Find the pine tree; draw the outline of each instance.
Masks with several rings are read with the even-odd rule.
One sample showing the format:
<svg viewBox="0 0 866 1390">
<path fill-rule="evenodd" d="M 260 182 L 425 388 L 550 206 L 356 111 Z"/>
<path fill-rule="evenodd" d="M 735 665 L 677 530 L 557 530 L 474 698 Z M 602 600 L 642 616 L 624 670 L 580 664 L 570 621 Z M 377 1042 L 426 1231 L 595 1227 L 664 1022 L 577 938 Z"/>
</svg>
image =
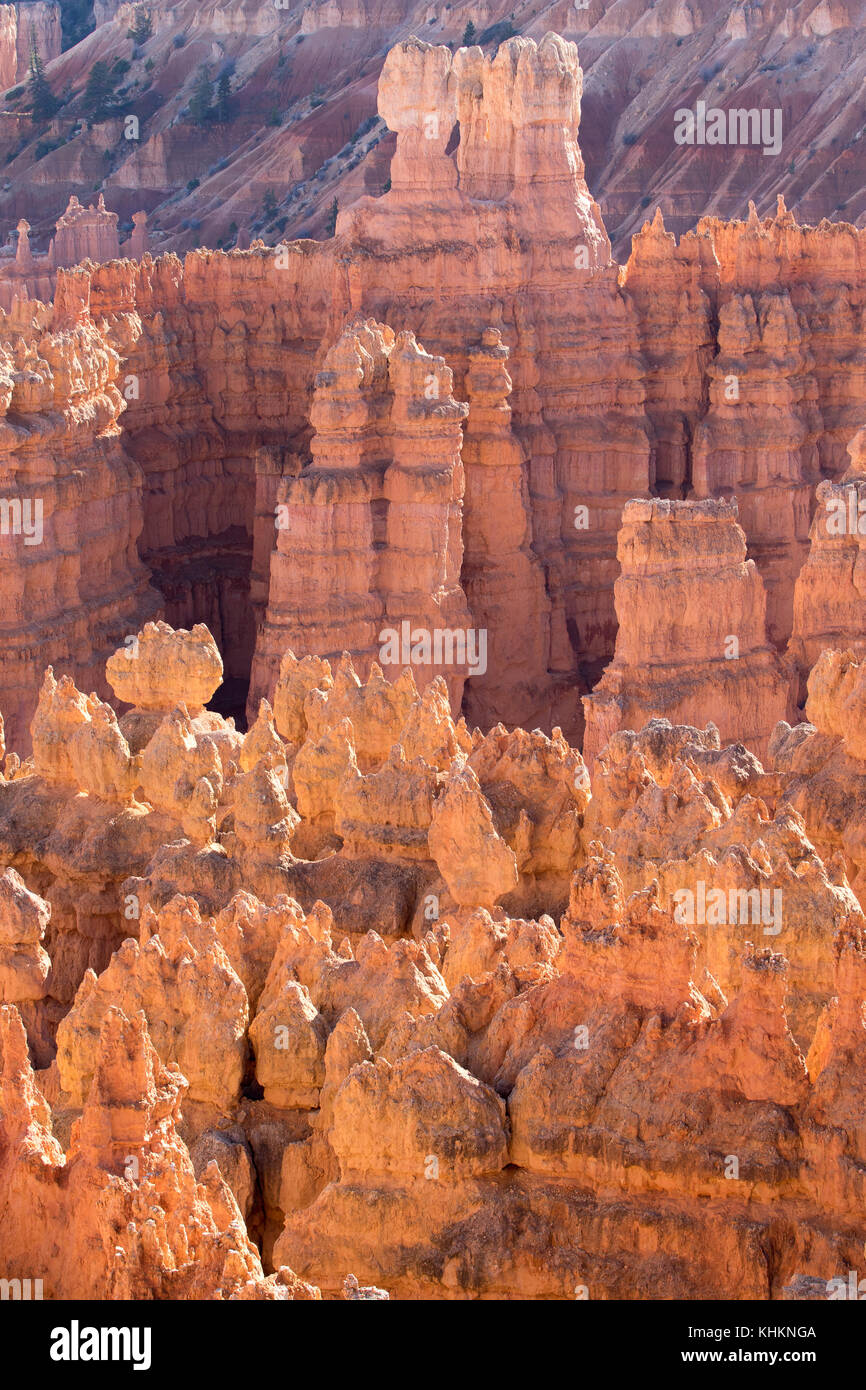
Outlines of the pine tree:
<svg viewBox="0 0 866 1390">
<path fill-rule="evenodd" d="M 473 21 L 471 19 L 467 22 L 462 39 L 462 45 L 464 47 L 473 45 L 475 40 L 477 31 Z"/>
<path fill-rule="evenodd" d="M 194 123 L 201 126 L 206 124 L 211 118 L 213 113 L 213 85 L 208 75 L 206 67 L 201 67 L 189 105 L 190 116 Z"/>
<path fill-rule="evenodd" d="M 43 61 L 36 45 L 35 38 L 31 28 L 30 39 L 30 70 L 28 83 L 29 93 L 29 108 L 32 121 L 36 124 L 42 124 L 50 121 L 59 107 L 59 103 L 53 92 L 45 74 Z"/>
<path fill-rule="evenodd" d="M 335 196 L 329 209 L 325 225 L 325 235 L 329 238 L 334 236 L 335 232 L 338 213 L 338 202 Z"/>
<path fill-rule="evenodd" d="M 144 44 L 152 36 L 153 28 L 150 11 L 140 5 L 135 8 L 133 25 L 127 32 L 137 46 Z"/>
<path fill-rule="evenodd" d="M 93 13 L 93 0 L 64 0 L 60 6 L 62 34 L 62 52 L 75 45 L 95 28 L 95 21 Z"/>
<path fill-rule="evenodd" d="M 219 77 L 217 95 L 217 111 L 219 123 L 227 123 L 232 119 L 233 111 L 233 106 L 230 77 L 228 71 L 223 71 Z"/>
<path fill-rule="evenodd" d="M 83 109 L 91 124 L 104 120 L 108 115 L 114 94 L 115 80 L 106 62 L 101 59 L 94 64 L 89 75 L 83 98 Z"/>
</svg>

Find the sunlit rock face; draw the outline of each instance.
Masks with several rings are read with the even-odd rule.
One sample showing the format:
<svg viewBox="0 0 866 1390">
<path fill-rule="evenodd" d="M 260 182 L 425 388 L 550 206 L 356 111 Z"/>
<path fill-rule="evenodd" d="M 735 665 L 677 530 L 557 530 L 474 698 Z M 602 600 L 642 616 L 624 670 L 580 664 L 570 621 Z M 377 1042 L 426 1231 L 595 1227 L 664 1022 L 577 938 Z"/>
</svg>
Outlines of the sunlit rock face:
<svg viewBox="0 0 866 1390">
<path fill-rule="evenodd" d="M 131 707 L 132 745 L 111 706 L 47 671 L 32 726 L 33 757 L 8 756 L 0 786 L 0 1066 L 0 1238 L 7 1278 L 25 1277 L 36 1257 L 51 1296 L 197 1298 L 632 1298 L 645 1296 L 647 1233 L 671 1255 L 654 1297 L 776 1298 L 798 1279 L 827 1282 L 865 1240 L 858 1107 L 866 979 L 857 813 L 861 666 L 850 652 L 824 652 L 809 680 L 808 725 L 778 724 L 770 741 L 771 767 L 717 729 L 655 717 L 638 730 L 617 729 L 589 767 L 563 734 L 496 726 L 486 735 L 453 718 L 443 678 L 419 690 L 408 670 L 391 683 L 375 663 L 364 681 L 350 660 L 284 654 L 273 710 L 265 700 L 247 736 L 200 705 L 220 675 L 220 654 L 207 628 L 178 632 L 163 622 L 148 625 L 108 660 L 111 682 Z M 741 536 L 720 554 L 737 555 L 735 583 L 759 582 L 742 557 Z M 480 1212 L 493 1251 L 466 1260 Z M 754 1256 L 772 1228 L 780 1243 L 774 1272 Z M 711 534 L 737 538 L 733 509 L 724 503 Z M 712 507 L 681 503 L 689 526 L 714 520 Z M 634 528 L 653 526 L 652 507 L 676 504 L 639 502 Z M 370 1225 L 370 1208 L 388 1208 L 387 1235 Z M 835 833 L 832 807 L 846 797 L 846 830 Z"/>
<path fill-rule="evenodd" d="M 795 584 L 793 603 L 793 629 L 787 653 L 798 674 L 800 702 L 805 701 L 807 676 L 824 649 L 842 648 L 862 653 L 864 646 L 864 549 L 866 538 L 866 426 L 860 428 L 848 443 L 849 467 L 837 481 L 825 480 L 816 489 L 809 553 Z"/>
<path fill-rule="evenodd" d="M 584 752 L 590 762 L 619 728 L 638 728 L 654 715 L 699 726 L 711 719 L 726 742 L 737 737 L 760 754 L 765 753 L 771 731 L 791 707 L 790 678 L 784 664 L 766 638 L 764 585 L 753 560 L 746 560 L 746 537 L 737 520 L 737 505 L 724 501 L 686 502 L 651 500 L 626 504 L 618 547 L 621 570 L 615 589 L 619 626 L 614 658 L 595 690 L 584 701 L 587 723 Z"/>
</svg>

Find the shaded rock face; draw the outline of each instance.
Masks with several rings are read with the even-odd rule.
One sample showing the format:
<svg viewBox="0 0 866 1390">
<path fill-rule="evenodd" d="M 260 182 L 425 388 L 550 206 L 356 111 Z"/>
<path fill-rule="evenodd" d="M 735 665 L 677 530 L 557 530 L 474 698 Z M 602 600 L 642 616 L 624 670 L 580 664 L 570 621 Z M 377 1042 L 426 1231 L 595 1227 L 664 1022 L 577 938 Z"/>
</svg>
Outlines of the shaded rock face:
<svg viewBox="0 0 866 1390">
<path fill-rule="evenodd" d="M 487 735 L 454 721 L 441 675 L 419 692 L 410 669 L 391 683 L 375 662 L 363 681 L 347 652 L 334 669 L 323 656 L 284 654 L 272 708 L 265 700 L 247 736 L 202 706 L 222 665 L 208 630 L 180 631 L 150 623 L 107 662 L 112 684 L 131 706 L 132 744 L 107 704 L 46 672 L 27 761 L 9 752 L 0 790 L 0 1257 L 5 1279 L 41 1271 L 48 1298 L 779 1298 L 824 1287 L 855 1264 L 865 1237 L 862 1126 L 866 968 L 859 821 L 848 809 L 849 834 L 835 835 L 832 806 L 859 796 L 864 668 L 850 652 L 824 652 L 809 679 L 808 725 L 775 728 L 771 768 L 717 729 L 660 719 L 614 732 L 590 771 L 563 734 L 495 727 Z M 688 525 L 711 514 L 701 503 L 683 504 Z M 772 1235 L 774 1262 L 759 1257 Z"/>
</svg>

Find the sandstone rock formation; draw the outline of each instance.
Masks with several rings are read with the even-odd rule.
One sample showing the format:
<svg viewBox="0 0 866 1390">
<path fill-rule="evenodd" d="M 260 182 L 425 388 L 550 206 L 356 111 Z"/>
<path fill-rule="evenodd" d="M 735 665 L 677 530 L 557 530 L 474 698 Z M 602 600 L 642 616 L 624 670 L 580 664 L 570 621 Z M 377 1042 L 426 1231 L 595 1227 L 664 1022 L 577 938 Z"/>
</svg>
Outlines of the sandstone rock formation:
<svg viewBox="0 0 866 1390">
<path fill-rule="evenodd" d="M 393 632 L 392 665 L 417 664 L 420 687 L 441 669 L 457 716 L 461 688 L 469 719 L 583 734 L 581 701 L 616 654 L 616 542 L 626 502 L 655 493 L 672 501 L 736 497 L 749 551 L 766 589 L 767 640 L 782 650 L 792 635 L 795 581 L 806 556 L 815 483 L 842 478 L 848 442 L 862 423 L 863 232 L 846 223 L 800 226 L 781 201 L 772 215 L 727 222 L 709 216 L 676 243 L 658 214 L 636 235 L 627 265 L 617 267 L 586 181 L 578 140 L 583 80 L 574 45 L 554 36 L 508 39 L 493 56 L 408 40 L 396 46 L 382 73 L 379 100 L 396 144 L 390 190 L 340 207 L 337 236 L 226 253 L 201 250 L 59 272 L 53 317 L 29 302 L 14 306 L 0 336 L 12 360 L 25 343 L 75 323 L 77 362 L 124 359 L 112 376 L 130 485 L 113 510 L 113 535 L 129 538 L 115 564 L 124 615 L 107 637 L 97 595 L 68 648 L 60 649 L 50 591 L 30 586 L 32 639 L 4 673 L 0 693 L 19 744 L 46 664 L 67 661 L 80 685 L 95 687 L 103 653 L 159 612 L 176 629 L 207 623 L 226 661 L 220 708 L 238 714 L 274 694 L 285 647 L 316 656 L 351 650 L 363 675 Z M 404 662 L 402 622 L 476 638 L 474 674 L 459 659 L 437 665 L 421 644 Z M 31 549 L 23 512 L 0 544 L 54 574 L 62 552 L 47 538 Z M 85 531 L 83 594 L 66 602 L 70 612 L 107 588 Z M 41 396 L 33 430 L 53 414 Z M 70 455 L 70 425 L 54 453 Z M 22 232 L 21 262 L 35 255 Z"/>
<path fill-rule="evenodd" d="M 148 249 L 145 212 L 135 213 L 133 235 L 121 246 L 118 234 L 118 215 L 107 209 L 102 193 L 97 203 L 85 208 L 73 193 L 65 210 L 56 223 L 55 233 L 45 253 L 34 254 L 29 237 L 32 227 L 24 217 L 17 224 L 18 237 L 14 257 L 10 262 L 6 248 L 0 249 L 0 305 L 7 314 L 17 301 L 42 299 L 47 302 L 54 297 L 58 282 L 57 269 L 76 266 L 85 261 L 98 263 L 116 260 L 121 253 L 139 259 Z M 37 4 L 28 6 L 29 12 L 50 7 Z"/>
<path fill-rule="evenodd" d="M 727 995 L 741 986 L 740 956 L 744 939 L 753 938 L 784 953 L 790 965 L 791 993 L 786 1007 L 793 1033 L 807 1047 L 822 1007 L 833 987 L 833 935 L 862 916 L 842 864 L 814 842 L 814 821 L 808 826 L 786 798 L 787 789 L 740 744 L 721 749 L 718 731 L 710 724 L 704 732 L 655 719 L 639 733 L 619 732 L 599 757 L 593 773 L 593 794 L 585 819 L 585 835 L 600 837 L 589 846 L 593 859 L 603 858 L 617 898 L 656 879 L 678 920 L 688 925 L 697 940 L 699 962 Z"/>
<path fill-rule="evenodd" d="M 0 490 L 4 495 L 0 550 L 4 563 L 4 609 L 0 624 L 4 652 L 3 709 L 8 731 L 22 752 L 27 748 L 26 730 L 47 663 L 66 663 L 85 686 L 104 685 L 104 664 L 108 651 L 155 612 L 158 601 L 137 552 L 136 541 L 142 526 L 141 474 L 123 447 L 117 422 L 125 403 L 116 385 L 121 361 L 88 314 L 89 280 L 86 272 L 60 272 L 53 311 L 36 302 L 21 307 L 7 323 L 13 334 L 2 348 L 2 409 L 5 420 L 0 467 Z"/>
<path fill-rule="evenodd" d="M 726 502 L 652 501 L 633 501 L 625 507 L 617 552 L 623 569 L 615 587 L 619 627 L 614 658 L 592 695 L 583 698 L 587 724 L 584 751 L 589 763 L 620 728 L 639 728 L 652 715 L 700 725 L 711 718 L 726 741 L 738 737 L 760 755 L 765 752 L 771 731 L 790 706 L 790 677 L 766 638 L 764 586 L 752 560 L 746 560 L 746 537 L 738 524 L 736 506 Z"/>
<path fill-rule="evenodd" d="M 184 252 L 197 244 L 249 246 L 258 231 L 303 238 L 325 235 L 334 197 L 343 209 L 359 196 L 381 190 L 394 144 L 376 118 L 376 86 L 387 50 L 413 33 L 454 49 L 471 18 L 486 54 L 514 30 L 539 43 L 550 27 L 581 46 L 587 119 L 583 144 L 593 186 L 619 254 L 625 254 L 653 194 L 678 236 L 710 207 L 723 217 L 737 217 L 756 190 L 762 210 L 783 192 L 801 220 L 859 218 L 863 208 L 863 174 L 858 146 L 862 0 L 808 0 L 790 8 L 715 6 L 705 0 L 652 6 L 590 0 L 524 11 L 459 4 L 433 11 L 414 0 L 399 6 L 379 0 L 313 0 L 294 6 L 264 6 L 251 18 L 245 0 L 152 1 L 153 34 L 131 52 L 127 34 L 136 10 L 130 0 L 93 0 L 95 31 L 59 57 L 44 17 L 59 31 L 57 4 L 21 4 L 19 25 L 10 4 L 6 53 L 19 59 L 8 71 L 8 86 L 27 78 L 29 17 L 35 14 L 39 47 L 55 89 L 74 94 L 59 116 L 65 143 L 46 156 L 34 141 L 7 165 L 3 209 L 12 223 L 35 202 L 47 227 L 62 210 L 70 191 L 87 195 L 93 186 L 93 164 L 107 191 L 129 214 L 130 195 L 144 191 L 160 234 L 171 250 Z M 781 157 L 765 160 L 754 146 L 678 149 L 673 143 L 676 110 L 696 103 L 730 105 L 720 93 L 737 92 L 739 106 L 774 108 L 783 76 L 796 98 L 785 109 Z M 131 60 L 130 84 L 152 84 L 133 107 L 141 117 L 140 140 L 117 139 L 117 120 L 89 130 L 76 121 L 95 50 L 109 62 Z M 238 67 L 227 130 L 193 127 L 186 112 L 202 58 L 229 50 Z M 63 9 L 70 26 L 81 32 L 79 11 Z M 278 207 L 262 201 L 268 187 L 278 194 Z M 274 109 L 284 118 L 279 128 L 267 121 Z M 20 112 L 25 102 L 13 96 L 10 109 Z M 14 151 L 18 128 L 5 136 Z M 820 124 L 813 120 L 816 106 L 826 113 Z"/>
<path fill-rule="evenodd" d="M 34 754 L 0 781 L 0 843 L 10 867 L 0 879 L 0 1061 L 0 1241 L 6 1278 L 21 1277 L 37 1250 L 51 1296 L 207 1298 L 374 1297 L 645 1297 L 647 1230 L 669 1258 L 653 1275 L 652 1297 L 779 1297 L 799 1279 L 831 1279 L 864 1241 L 861 1145 L 857 1119 L 866 979 L 863 914 L 854 894 L 861 861 L 855 816 L 837 830 L 824 812 L 820 844 L 809 811 L 857 796 L 861 667 L 849 653 L 824 653 L 810 679 L 809 725 L 776 729 L 770 772 L 742 742 L 724 745 L 717 730 L 659 720 L 615 733 L 590 772 L 562 734 L 496 727 L 486 735 L 454 723 L 442 680 L 418 694 L 412 679 L 358 678 L 350 662 L 284 659 L 275 721 L 268 706 L 223 769 L 217 746 L 230 727 L 198 730 L 185 705 L 161 714 L 186 684 L 196 710 L 220 671 L 209 632 L 176 633 L 164 624 L 138 634 L 138 656 L 111 658 L 112 676 L 140 714 L 161 717 L 140 753 L 133 753 L 109 707 L 48 674 L 33 729 Z M 779 1245 L 773 1269 L 754 1255 L 772 1228 Z M 368 1215 L 387 1203 L 387 1230 Z M 203 783 L 212 795 L 185 809 Z"/>
<path fill-rule="evenodd" d="M 166 622 L 147 623 L 138 635 L 129 635 L 125 645 L 117 650 L 107 662 L 106 674 L 116 699 L 133 707 L 121 718 L 121 728 L 136 752 L 144 749 L 166 716 L 182 703 L 185 707 L 197 733 L 214 735 L 213 742 L 224 725 L 219 717 L 205 712 L 204 707 L 212 698 L 222 679 L 223 663 L 210 632 L 201 623 L 189 631 L 172 629 Z"/>
<path fill-rule="evenodd" d="M 538 673 L 549 668 L 550 601 L 545 588 L 544 573 L 532 546 L 532 524 L 524 450 L 511 428 L 512 412 L 508 399 L 513 383 L 507 369 L 509 352 L 498 328 L 485 329 L 477 349 L 470 354 L 466 385 L 470 411 L 464 428 L 462 455 L 465 470 L 463 582 L 470 611 L 484 615 L 487 634 L 487 671 L 474 675 L 466 690 L 466 717 L 485 728 L 496 722 L 498 712 L 506 708 L 512 721 L 525 726 L 534 720 L 550 724 L 550 710 L 537 686 Z"/>
<path fill-rule="evenodd" d="M 61 6 L 54 0 L 36 0 L 36 3 L 0 5 L 0 85 L 5 89 L 25 79 L 29 70 L 31 46 L 35 46 L 45 64 L 58 56 L 61 50 Z"/>
<path fill-rule="evenodd" d="M 38 1089 L 28 1060 L 24 1032 L 14 1005 L 0 1009 L 0 1055 L 2 1059 L 2 1143 L 0 1147 L 0 1206 L 4 1267 L 8 1277 L 26 1277 L 38 1250 L 46 1298 L 317 1298 L 319 1292 L 284 1269 L 266 1279 L 233 1196 L 213 1163 L 201 1183 L 196 1180 L 189 1154 L 177 1131 L 184 1080 L 176 1068 L 163 1067 L 151 1042 L 142 1014 L 129 1020 L 116 1006 L 109 1009 L 101 1029 L 95 1076 L 79 1119 L 75 1120 L 66 1153 L 53 1135 L 51 1110 Z M 60 1227 L 66 1232 L 63 1242 L 52 1237 Z"/>
<path fill-rule="evenodd" d="M 793 632 L 788 648 L 788 656 L 799 672 L 801 704 L 805 697 L 807 676 L 824 649 L 843 648 L 862 654 L 864 627 L 862 548 L 866 534 L 866 494 L 862 491 L 866 478 L 866 430 L 866 426 L 859 430 L 848 444 L 849 468 L 838 482 L 824 480 L 815 491 L 817 504 L 810 534 L 811 541 L 809 556 L 797 579 L 793 600 Z"/>
<path fill-rule="evenodd" d="M 836 499 L 857 519 L 863 467 L 863 232 L 848 224 L 801 227 L 785 207 L 730 223 L 707 217 L 676 241 L 656 214 L 636 236 L 627 266 L 616 265 L 578 144 L 583 78 L 574 44 L 552 34 L 460 49 L 401 37 L 384 62 L 377 100 L 393 154 L 390 185 L 340 207 L 333 238 L 151 257 L 138 221 L 132 259 L 58 269 L 53 304 L 19 298 L 0 314 L 0 581 L 3 585 L 0 774 L 0 1277 L 22 1278 L 38 1255 L 51 1298 L 787 1298 L 854 1267 L 866 1239 L 863 1140 L 866 679 L 859 606 L 859 525 L 834 535 L 820 509 Z M 51 256 L 113 255 L 116 225 L 103 206 L 71 209 Z M 14 280 L 40 273 L 21 218 Z M 171 145 L 161 130 L 137 154 L 140 169 Z M 798 680 L 807 680 L 806 723 L 794 723 Z M 322 7 L 308 7 L 304 36 L 325 27 Z M 616 6 L 596 23 L 631 28 Z M 664 38 L 667 11 L 643 19 Z"/>
<path fill-rule="evenodd" d="M 809 675 L 806 714 L 808 722 L 793 726 L 783 720 L 774 731 L 770 745 L 771 765 L 778 774 L 787 800 L 802 815 L 809 835 L 824 858 L 840 852 L 852 886 L 862 900 L 864 893 L 864 827 L 861 807 L 866 749 L 860 729 L 864 697 L 864 664 L 850 651 L 824 650 Z"/>
<path fill-rule="evenodd" d="M 372 320 L 347 330 L 327 356 L 318 377 L 310 418 L 315 430 L 312 467 L 277 493 L 277 548 L 272 558 L 268 611 L 252 677 L 253 692 L 272 689 L 277 655 L 289 647 L 302 655 L 350 652 L 364 675 L 375 658 L 396 673 L 411 661 L 421 687 L 441 673 L 458 708 L 469 663 L 479 664 L 469 633 L 471 622 L 459 581 L 462 555 L 460 425 L 467 409 L 451 397 L 452 374 L 443 360 L 426 354 L 409 332 L 398 335 Z M 447 651 L 441 633 L 448 632 Z"/>
</svg>

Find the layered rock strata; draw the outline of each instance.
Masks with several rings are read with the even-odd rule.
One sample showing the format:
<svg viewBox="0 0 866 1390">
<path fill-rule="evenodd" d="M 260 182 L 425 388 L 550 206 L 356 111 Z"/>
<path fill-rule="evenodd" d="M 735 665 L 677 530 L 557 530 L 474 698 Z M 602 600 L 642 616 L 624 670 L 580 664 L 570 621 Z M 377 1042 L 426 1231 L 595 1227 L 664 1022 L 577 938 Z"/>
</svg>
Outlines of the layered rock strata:
<svg viewBox="0 0 866 1390">
<path fill-rule="evenodd" d="M 796 581 L 793 600 L 793 630 L 787 653 L 800 678 L 800 704 L 806 697 L 806 678 L 824 649 L 843 648 L 862 654 L 866 637 L 866 618 L 863 551 L 866 536 L 866 428 L 861 428 L 848 444 L 849 468 L 838 482 L 824 480 L 816 489 L 816 508 L 811 528 L 809 556 Z"/>
<path fill-rule="evenodd" d="M 103 666 L 110 651 L 158 610 L 158 597 L 150 586 L 136 546 L 143 524 L 141 471 L 125 449 L 119 419 L 126 405 L 117 384 L 122 360 L 89 314 L 90 279 L 86 272 L 60 272 L 53 309 L 32 301 L 3 316 L 0 356 L 2 435 L 0 442 L 0 540 L 4 601 L 0 629 L 3 652 L 3 707 L 9 734 L 22 752 L 27 750 L 27 728 L 44 670 L 50 659 L 74 673 L 85 687 L 106 689 Z"/>
<path fill-rule="evenodd" d="M 677 723 L 701 725 L 712 719 L 726 742 L 736 737 L 762 756 L 776 721 L 790 711 L 790 674 L 766 638 L 764 589 L 754 561 L 746 559 L 746 537 L 738 523 L 736 504 L 724 501 L 685 502 L 652 500 L 627 503 L 617 549 L 622 570 L 615 587 L 619 625 L 614 658 L 590 696 L 584 698 L 586 721 L 584 753 L 590 763 L 618 729 L 639 728 L 651 717 L 660 715 Z"/>
<path fill-rule="evenodd" d="M 329 353 L 317 378 L 310 420 L 314 427 L 311 467 L 276 491 L 277 547 L 271 561 L 269 601 L 253 671 L 251 699 L 257 703 L 258 693 L 271 693 L 280 656 L 289 647 L 300 655 L 350 653 L 364 675 L 375 659 L 394 674 L 410 663 L 421 688 L 441 673 L 456 709 L 460 706 L 465 676 L 483 663 L 488 648 L 473 629 L 460 582 L 464 475 L 460 457 L 461 427 L 467 407 L 452 398 L 452 373 L 443 360 L 424 352 L 411 333 L 394 334 L 388 327 L 369 321 L 348 329 Z"/>
<path fill-rule="evenodd" d="M 793 726 L 783 720 L 774 730 L 770 744 L 770 766 L 778 773 L 787 798 L 803 817 L 809 835 L 825 858 L 840 852 L 855 891 L 863 899 L 865 891 L 866 837 L 862 806 L 866 774 L 866 748 L 861 731 L 866 688 L 866 670 L 862 658 L 850 651 L 824 650 L 810 673 L 805 711 L 807 721 Z"/>
<path fill-rule="evenodd" d="M 274 523 L 280 500 L 309 486 L 340 452 L 336 404 L 315 381 L 346 328 L 373 317 L 399 337 L 408 332 L 453 373 L 450 397 L 469 401 L 462 446 L 464 485 L 462 528 L 431 527 L 438 540 L 390 536 L 394 566 L 417 569 L 418 592 L 400 595 L 404 607 L 427 609 L 463 545 L 462 572 L 447 581 L 470 591 L 471 626 L 491 639 L 487 670 L 465 691 L 470 718 L 562 728 L 572 740 L 583 732 L 579 696 L 594 686 L 615 650 L 616 539 L 626 501 L 656 492 L 672 500 L 733 496 L 767 596 L 767 638 L 781 650 L 792 634 L 794 582 L 806 556 L 815 483 L 840 480 L 864 400 L 862 231 L 844 223 L 801 227 L 781 202 L 771 216 L 728 222 L 706 217 L 677 243 L 656 215 L 635 238 L 628 264 L 617 268 L 586 182 L 578 141 L 583 80 L 574 45 L 550 36 L 504 42 L 493 57 L 406 40 L 394 48 L 380 76 L 380 109 L 397 141 L 390 189 L 341 209 L 336 237 L 227 253 L 207 251 L 103 265 L 58 284 L 54 314 L 70 308 L 88 341 L 84 356 L 119 353 L 125 453 L 135 462 L 129 516 L 114 518 L 142 559 L 172 626 L 210 625 L 227 664 L 223 707 L 241 713 L 254 665 L 250 719 L 273 690 L 285 645 L 304 652 L 287 537 Z M 44 635 L 45 656 L 8 681 L 30 691 L 17 723 L 29 717 L 52 643 L 51 599 L 41 591 L 28 606 L 36 643 Z M 375 498 L 375 538 L 339 584 L 354 592 L 376 566 L 386 511 L 413 506 L 401 495 Z M 332 613 L 327 651 L 353 650 L 363 671 L 376 648 L 355 646 Z M 519 652 L 506 625 L 506 587 L 527 628 Z M 75 643 L 77 653 L 100 644 L 98 602 Z M 18 306 L 0 337 L 14 357 L 19 319 L 37 311 Z M 509 423 L 497 360 L 511 380 Z M 392 420 L 395 450 L 414 436 Z M 64 437 L 55 450 L 68 460 L 75 447 Z M 402 459 L 401 485 L 418 470 Z M 376 425 L 357 426 L 372 446 Z M 382 577 L 383 593 L 394 593 L 394 575 Z"/>
</svg>

